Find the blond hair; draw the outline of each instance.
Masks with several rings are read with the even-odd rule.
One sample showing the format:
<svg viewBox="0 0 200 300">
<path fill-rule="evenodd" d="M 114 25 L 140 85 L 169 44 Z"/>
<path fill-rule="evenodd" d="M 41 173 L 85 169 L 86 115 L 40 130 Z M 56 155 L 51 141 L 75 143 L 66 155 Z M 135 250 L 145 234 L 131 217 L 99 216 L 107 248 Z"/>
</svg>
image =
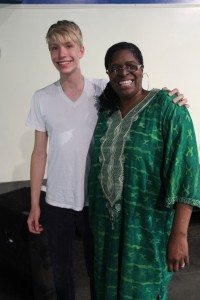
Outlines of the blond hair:
<svg viewBox="0 0 200 300">
<path fill-rule="evenodd" d="M 81 47 L 83 47 L 83 40 L 82 33 L 79 27 L 75 22 L 66 20 L 61 20 L 63 21 L 58 21 L 58 22 L 50 26 L 50 27 L 46 35 L 46 40 L 48 44 L 49 47 L 51 43 L 56 42 L 61 42 L 64 40 L 63 39 L 67 41 L 72 41 L 77 44 Z"/>
</svg>

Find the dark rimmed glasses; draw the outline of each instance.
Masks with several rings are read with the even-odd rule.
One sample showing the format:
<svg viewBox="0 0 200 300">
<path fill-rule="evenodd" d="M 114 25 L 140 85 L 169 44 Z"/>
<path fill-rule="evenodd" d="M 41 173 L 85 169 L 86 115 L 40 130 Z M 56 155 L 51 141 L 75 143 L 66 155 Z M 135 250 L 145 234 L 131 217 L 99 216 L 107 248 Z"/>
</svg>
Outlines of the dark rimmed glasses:
<svg viewBox="0 0 200 300">
<path fill-rule="evenodd" d="M 122 65 L 116 65 L 109 67 L 106 71 L 107 74 L 110 75 L 115 75 L 119 74 L 123 71 L 125 70 L 127 72 L 135 72 L 140 69 L 139 68 L 143 66 L 144 65 L 138 64 L 126 64 Z"/>
</svg>

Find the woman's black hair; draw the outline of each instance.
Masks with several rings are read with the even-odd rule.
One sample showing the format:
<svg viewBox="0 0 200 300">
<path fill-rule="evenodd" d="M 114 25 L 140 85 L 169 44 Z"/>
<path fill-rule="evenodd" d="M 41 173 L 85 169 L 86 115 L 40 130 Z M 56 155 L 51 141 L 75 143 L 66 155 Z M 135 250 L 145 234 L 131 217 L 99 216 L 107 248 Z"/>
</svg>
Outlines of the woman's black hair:
<svg viewBox="0 0 200 300">
<path fill-rule="evenodd" d="M 109 111 L 111 115 L 114 111 L 119 110 L 120 100 L 119 96 L 116 93 L 109 82 L 101 95 L 100 94 L 99 101 L 99 111 L 101 112 L 105 111 Z M 139 64 L 143 65 L 143 57 L 141 52 L 139 48 L 135 45 L 131 43 L 125 42 L 121 42 L 113 45 L 107 50 L 105 57 L 105 66 L 106 70 L 107 70 L 112 62 L 114 54 L 119 51 L 122 50 L 126 50 L 130 51 L 137 60 L 138 60 Z"/>
</svg>

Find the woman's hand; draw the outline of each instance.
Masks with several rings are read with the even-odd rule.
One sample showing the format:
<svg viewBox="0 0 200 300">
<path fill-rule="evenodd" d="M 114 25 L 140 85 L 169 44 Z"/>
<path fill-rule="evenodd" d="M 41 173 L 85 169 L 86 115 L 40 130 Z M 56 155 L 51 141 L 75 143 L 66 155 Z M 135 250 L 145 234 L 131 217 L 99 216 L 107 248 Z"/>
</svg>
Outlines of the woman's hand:
<svg viewBox="0 0 200 300">
<path fill-rule="evenodd" d="M 168 270 L 171 272 L 175 272 L 184 268 L 185 266 L 189 264 L 188 245 L 187 239 L 187 235 L 180 233 L 172 233 L 170 236 L 167 249 L 167 262 Z"/>
<path fill-rule="evenodd" d="M 168 270 L 172 272 L 173 271 L 177 271 L 184 268 L 185 266 L 189 264 L 188 246 L 187 237 L 187 233 L 190 219 L 192 211 L 192 207 L 190 205 L 182 203 L 176 203 L 175 206 L 175 213 L 171 232 L 168 243 L 167 250 L 167 260 Z"/>
</svg>

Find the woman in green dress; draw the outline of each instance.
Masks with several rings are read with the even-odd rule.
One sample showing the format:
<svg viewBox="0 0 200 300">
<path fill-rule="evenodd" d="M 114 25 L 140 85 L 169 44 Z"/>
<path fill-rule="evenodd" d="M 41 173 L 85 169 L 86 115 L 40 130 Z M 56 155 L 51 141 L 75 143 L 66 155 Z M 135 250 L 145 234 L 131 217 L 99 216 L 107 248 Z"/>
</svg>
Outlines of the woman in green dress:
<svg viewBox="0 0 200 300">
<path fill-rule="evenodd" d="M 167 299 L 167 287 L 173 272 L 184 268 L 189 262 L 188 254 L 187 231 L 192 210 L 192 206 L 200 206 L 200 184 L 198 155 L 195 135 L 191 118 L 187 109 L 173 104 L 170 97 L 165 90 L 154 89 L 150 91 L 142 89 L 143 67 L 143 57 L 138 47 L 131 43 L 121 42 L 109 48 L 105 57 L 105 65 L 110 81 L 100 99 L 100 113 L 94 136 L 91 166 L 89 178 L 89 200 L 90 222 L 94 240 L 94 263 L 96 300 L 146 300 Z"/>
</svg>

